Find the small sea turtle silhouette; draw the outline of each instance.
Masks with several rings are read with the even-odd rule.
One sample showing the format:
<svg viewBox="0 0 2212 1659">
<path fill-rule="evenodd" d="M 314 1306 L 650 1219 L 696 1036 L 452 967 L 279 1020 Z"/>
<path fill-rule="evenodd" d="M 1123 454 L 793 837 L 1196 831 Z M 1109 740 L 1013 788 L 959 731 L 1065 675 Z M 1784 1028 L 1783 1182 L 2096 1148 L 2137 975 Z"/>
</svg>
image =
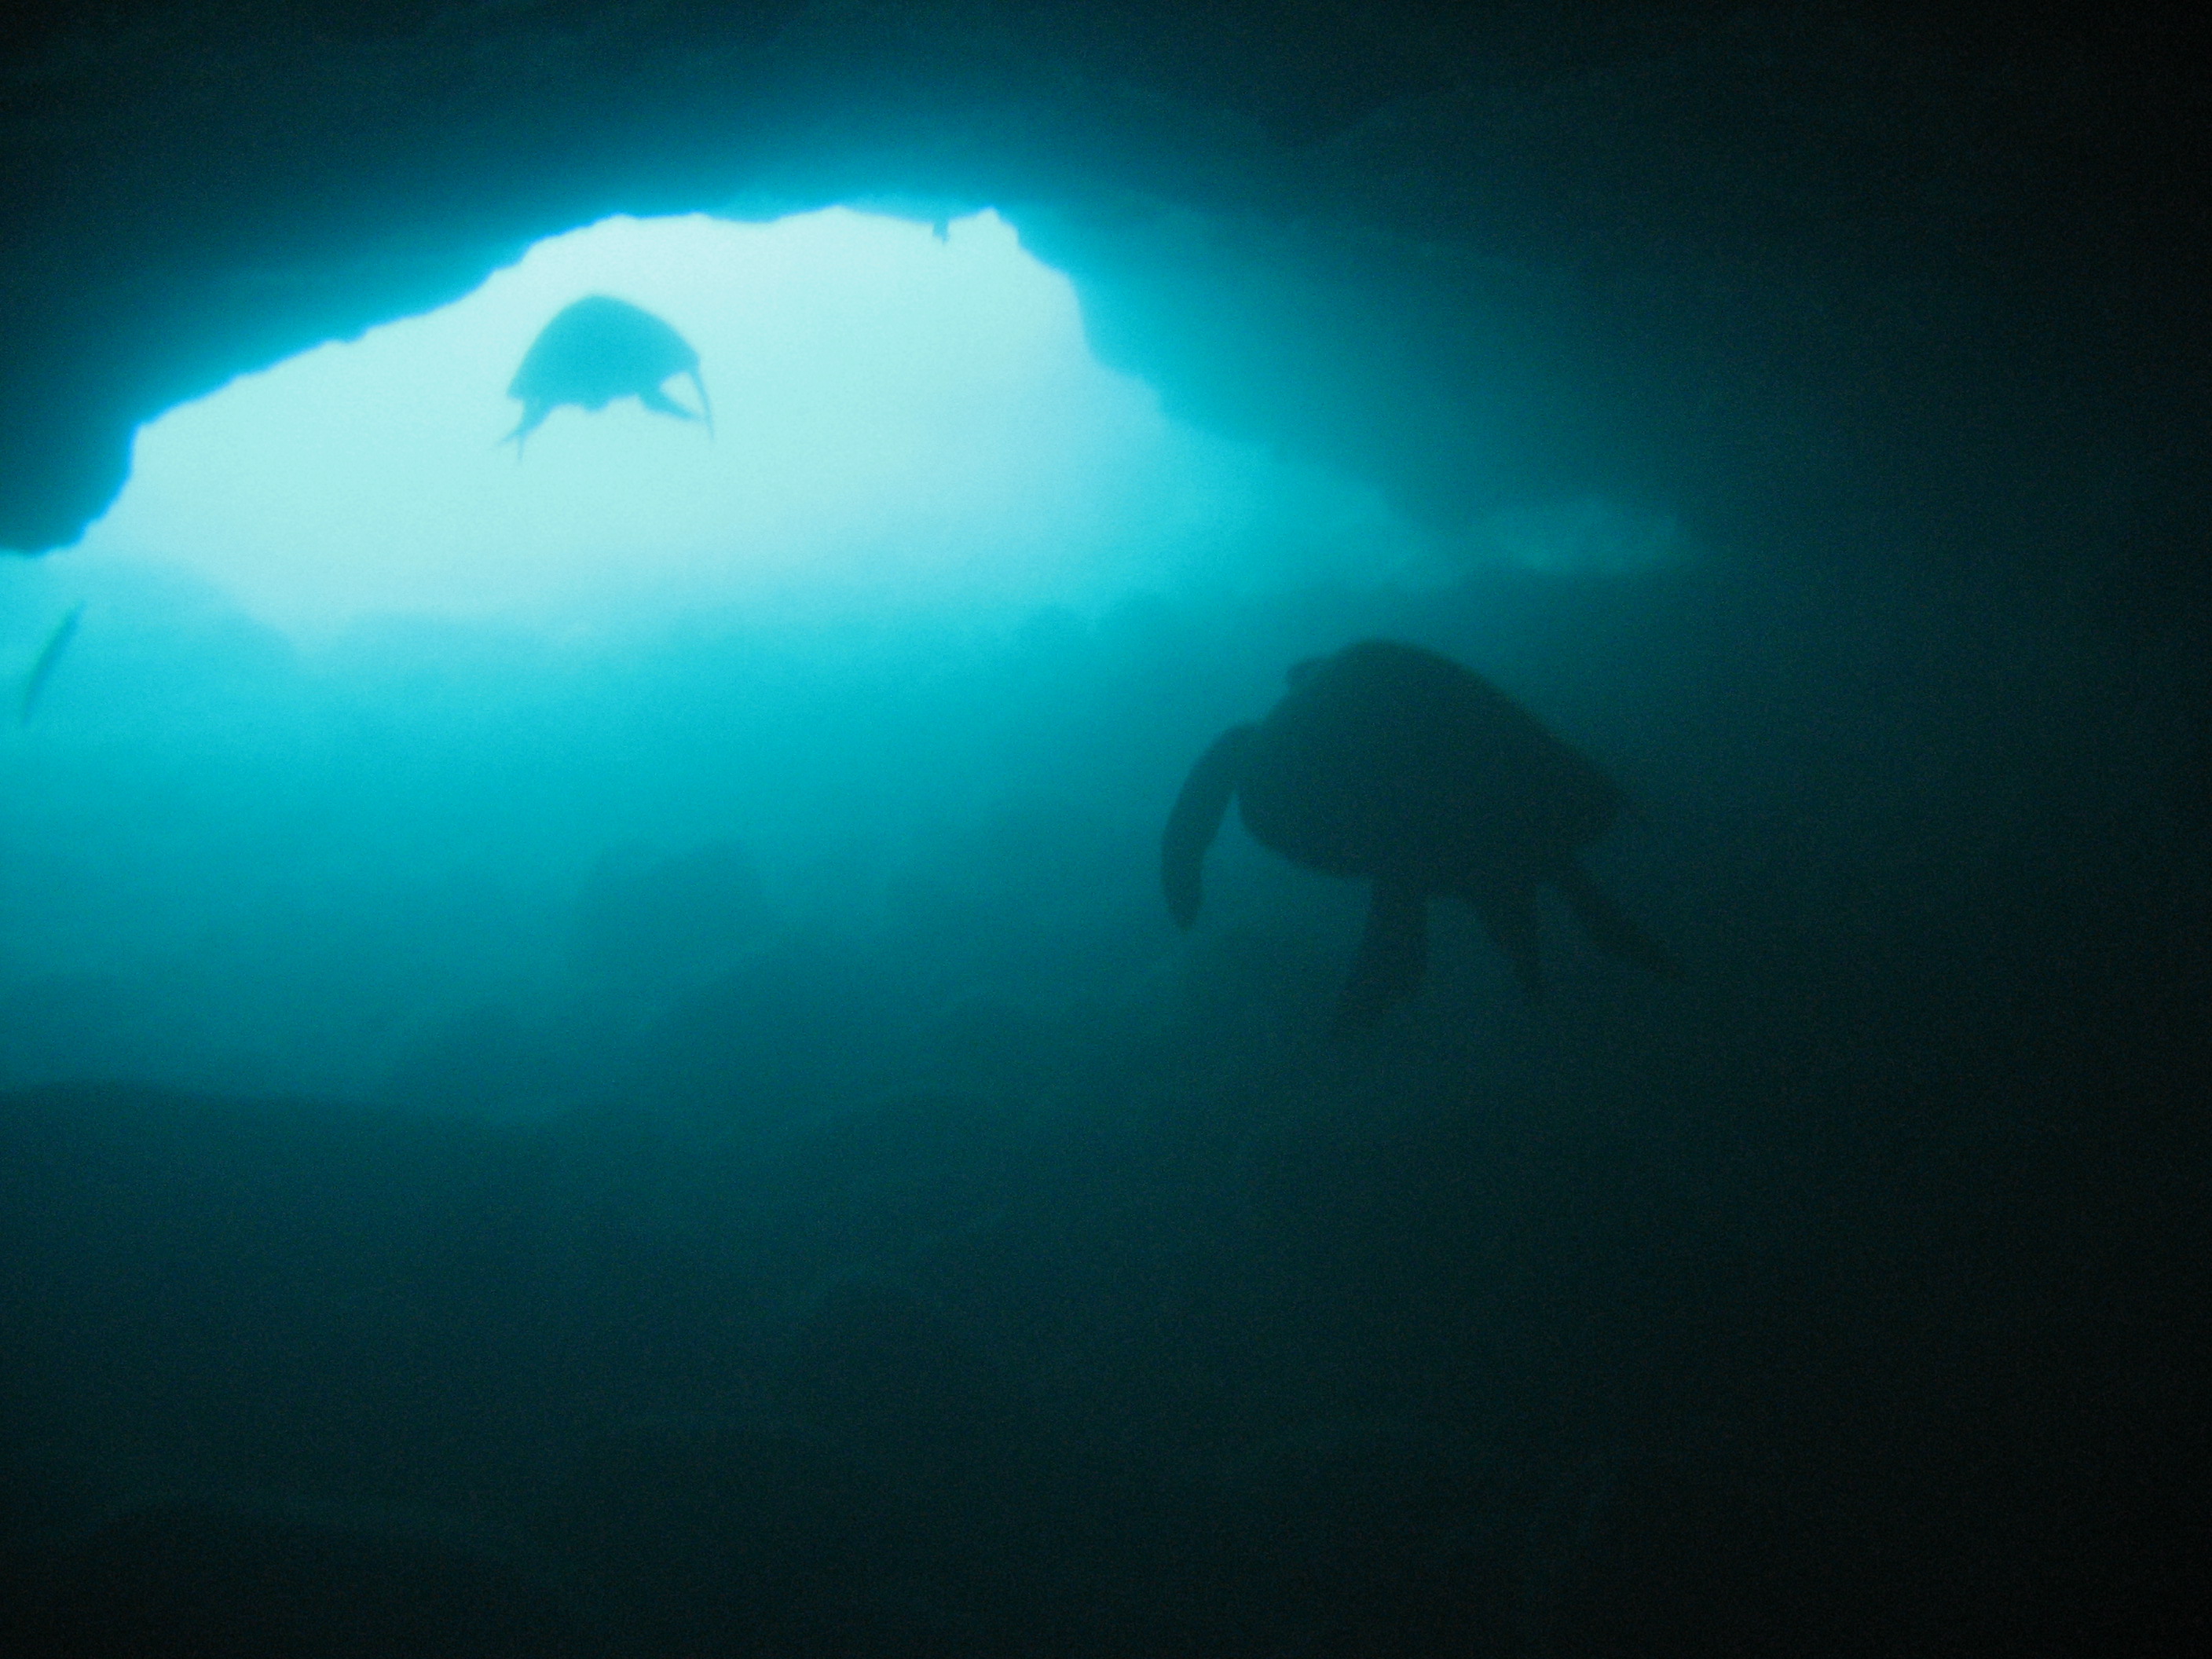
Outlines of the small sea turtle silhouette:
<svg viewBox="0 0 2212 1659">
<path fill-rule="evenodd" d="M 1595 945 L 1664 976 L 1678 972 L 1671 958 L 1594 884 L 1575 860 L 1575 848 L 1604 833 L 1625 803 L 1621 792 L 1603 773 L 1485 679 L 1443 657 L 1412 646 L 1371 640 L 1291 668 L 1289 691 L 1261 722 L 1232 727 L 1212 744 L 1190 771 L 1164 830 L 1162 870 L 1168 908 L 1182 927 L 1193 925 L 1200 908 L 1202 860 L 1233 794 L 1250 834 L 1285 859 L 1329 875 L 1369 878 L 1374 884 L 1363 943 L 1336 1016 L 1340 1031 L 1365 1026 L 1416 993 L 1425 966 L 1428 897 L 1450 894 L 1468 902 L 1510 960 L 1527 994 L 1541 993 L 1535 896 L 1540 884 L 1558 889 Z"/>
<path fill-rule="evenodd" d="M 527 350 L 507 393 L 525 405 L 520 422 L 501 442 L 514 441 L 520 459 L 524 441 L 560 405 L 571 404 L 595 412 L 617 398 L 635 396 L 647 409 L 686 420 L 703 420 L 710 438 L 713 432 L 711 405 L 699 369 L 698 354 L 673 327 L 661 319 L 623 301 L 592 295 L 567 306 L 547 324 Z M 696 413 L 672 399 L 662 388 L 667 379 L 687 374 L 698 394 L 701 408 Z"/>
</svg>

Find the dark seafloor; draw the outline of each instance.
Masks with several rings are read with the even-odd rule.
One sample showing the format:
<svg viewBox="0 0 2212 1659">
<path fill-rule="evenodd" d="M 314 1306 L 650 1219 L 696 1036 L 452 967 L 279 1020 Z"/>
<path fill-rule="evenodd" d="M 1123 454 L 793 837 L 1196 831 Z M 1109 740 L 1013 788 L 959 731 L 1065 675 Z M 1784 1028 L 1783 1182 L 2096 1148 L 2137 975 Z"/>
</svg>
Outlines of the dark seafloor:
<svg viewBox="0 0 2212 1659">
<path fill-rule="evenodd" d="M 2020 48 L 2005 98 L 2043 98 L 2017 149 L 1875 148 L 1936 221 L 1927 246 L 1871 246 L 1850 204 L 1898 182 L 1850 164 L 1895 88 L 1855 79 L 1888 15 L 1845 8 L 1674 8 L 1741 29 L 1772 100 L 1822 100 L 1797 171 L 1777 156 L 1754 251 L 1705 217 L 1688 152 L 1632 238 L 1625 164 L 1592 186 L 1583 221 L 1510 164 L 1504 132 L 1552 133 L 1542 114 L 1453 114 L 1474 93 L 1425 72 L 1332 110 L 1281 40 L 1224 28 L 1213 57 L 1100 43 L 1164 25 L 1146 8 L 1038 9 L 1035 33 L 1002 38 L 994 8 L 842 55 L 820 43 L 898 8 L 761 8 L 790 84 L 861 86 L 870 113 L 818 173 L 786 161 L 786 188 L 856 195 L 927 131 L 925 174 L 1036 201 L 1026 233 L 1093 306 L 1102 348 L 1157 375 L 1197 417 L 1363 465 L 1418 512 L 1457 511 L 1446 373 L 1392 351 L 1388 297 L 1444 338 L 1462 290 L 1374 228 L 1409 200 L 1532 226 L 1516 258 L 1480 264 L 1575 345 L 1498 359 L 1502 426 L 1536 433 L 1495 489 L 1676 502 L 1698 556 L 1644 570 L 1565 573 L 1475 565 L 1419 594 L 1351 585 L 1202 600 L 1134 594 L 1092 615 L 662 642 L 636 663 L 579 668 L 524 641 L 395 635 L 343 666 L 402 692 L 374 720 L 264 633 L 219 615 L 128 675 L 70 673 L 94 650 L 93 617 L 40 696 L 41 721 L 100 715 L 90 685 L 131 684 L 153 713 L 82 764 L 112 790 L 112 823 L 60 823 L 24 805 L 19 771 L 0 834 L 15 938 L 0 941 L 0 1654 L 1110 1656 L 2198 1651 L 2207 1636 L 2208 744 L 2199 127 L 2148 46 L 2096 61 L 2054 33 Z M 1208 909 L 1186 940 L 1156 885 L 1160 825 L 1190 761 L 1276 696 L 1285 666 L 1362 636 L 1413 640 L 1493 678 L 1627 787 L 1635 807 L 1591 868 L 1684 963 L 1679 984 L 1603 958 L 1547 913 L 1552 994 L 1537 1004 L 1466 915 L 1441 907 L 1417 1005 L 1362 1036 L 1326 1035 L 1364 895 L 1267 857 L 1232 830 L 1209 866 Z M 1248 142 L 1302 158 L 1286 170 L 1339 204 L 1419 151 L 1364 230 L 1281 204 L 1199 254 L 1172 216 L 1065 212 L 1103 165 L 1058 129 L 1040 158 L 992 119 L 959 126 L 970 54 L 994 76 L 1107 54 L 1129 108 L 1211 112 L 1155 127 L 1103 123 L 1146 186 L 1231 217 Z M 120 199 L 89 88 L 201 100 L 234 35 L 179 26 L 191 8 L 118 8 L 105 36 L 57 32 L 21 46 L 10 120 L 46 88 L 76 96 L 83 186 Z M 27 547 L 64 540 L 95 509 L 113 409 L 43 388 L 46 346 L 11 345 L 6 524 Z M 345 330 L 270 303 L 269 338 L 206 325 L 160 373 L 113 319 L 146 301 L 126 283 L 59 305 L 52 358 L 88 382 L 125 384 L 134 419 L 202 386 L 216 353 L 237 368 Z M 1534 64 L 1513 96 L 1618 113 L 1701 97 L 1698 40 L 1622 25 L 1595 68 L 1525 22 L 1500 59 Z M 198 295 L 176 270 L 252 237 L 255 186 L 209 185 L 201 237 L 146 236 L 147 292 Z M 388 36 L 471 62 L 468 31 L 540 27 L 563 46 L 586 7 L 415 9 Z M 1265 289 L 1255 329 L 1316 323 L 1287 369 L 1206 307 L 1222 269 L 1297 272 Z M 63 269 L 75 207 L 26 189 L 9 247 L 27 295 Z M 162 949 L 106 976 L 42 963 L 38 940 L 125 919 Z M 50 876 L 156 842 L 174 889 Z M 1585 333 L 1525 296 L 1554 257 L 1607 321 Z M 424 223 L 475 211 L 461 162 L 412 174 Z M 299 82 L 343 82 L 356 37 L 301 26 Z M 700 100 L 709 46 L 651 59 L 636 84 Z M 621 27 L 718 36 L 696 8 L 611 9 Z M 533 234 L 574 222 L 577 191 L 514 190 Z M 585 134 L 543 176 L 598 180 Z M 677 147 L 668 194 L 699 196 L 700 154 Z"/>
</svg>

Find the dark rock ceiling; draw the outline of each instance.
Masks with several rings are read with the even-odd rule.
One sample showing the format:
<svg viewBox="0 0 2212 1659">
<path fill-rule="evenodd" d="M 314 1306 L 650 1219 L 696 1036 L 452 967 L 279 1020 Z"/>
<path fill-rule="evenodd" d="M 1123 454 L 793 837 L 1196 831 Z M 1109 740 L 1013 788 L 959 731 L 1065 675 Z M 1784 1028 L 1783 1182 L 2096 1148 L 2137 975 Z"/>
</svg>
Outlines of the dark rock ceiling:
<svg viewBox="0 0 2212 1659">
<path fill-rule="evenodd" d="M 2199 545 L 2204 416 L 2203 100 L 2181 33 L 2154 9 L 2106 8 L 2042 21 L 1919 8 L 1601 0 L 1352 5 L 1335 0 L 949 0 L 944 3 L 335 0 L 111 0 L 15 15 L 0 28 L 6 332 L 0 336 L 0 544 L 33 551 L 69 543 L 120 488 L 134 426 L 242 371 L 458 295 L 533 240 L 616 211 L 774 213 L 848 199 L 1000 208 L 1079 284 L 1098 348 L 1195 418 L 1358 468 L 1443 523 L 1514 495 L 1576 487 L 1652 493 L 1718 538 L 1831 550 L 1887 540 L 2031 558 L 2062 547 L 2150 544 L 2153 589 Z"/>
</svg>

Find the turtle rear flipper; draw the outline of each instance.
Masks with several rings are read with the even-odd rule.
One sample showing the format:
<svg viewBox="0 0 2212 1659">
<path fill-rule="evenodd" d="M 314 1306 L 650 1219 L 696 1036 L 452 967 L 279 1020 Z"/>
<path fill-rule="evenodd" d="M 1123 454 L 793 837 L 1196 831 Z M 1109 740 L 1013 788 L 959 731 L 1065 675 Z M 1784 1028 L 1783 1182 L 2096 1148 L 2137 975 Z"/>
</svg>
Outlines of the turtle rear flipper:
<svg viewBox="0 0 2212 1659">
<path fill-rule="evenodd" d="M 1601 948 L 1662 979 L 1680 979 L 1684 974 L 1674 957 L 1634 923 L 1611 896 L 1601 890 L 1577 865 L 1570 860 L 1553 878 L 1590 940 Z"/>
<path fill-rule="evenodd" d="M 1169 817 L 1162 842 L 1162 879 L 1168 908 L 1180 927 L 1193 926 L 1202 903 L 1201 870 L 1203 860 L 1242 775 L 1244 749 L 1255 727 L 1243 724 L 1224 732 L 1200 757 L 1187 777 Z"/>
<path fill-rule="evenodd" d="M 1413 883 L 1385 877 L 1374 882 L 1360 951 L 1340 999 L 1334 1024 L 1336 1034 L 1344 1035 L 1370 1026 L 1390 1009 L 1413 998 L 1425 969 L 1427 894 Z"/>
</svg>

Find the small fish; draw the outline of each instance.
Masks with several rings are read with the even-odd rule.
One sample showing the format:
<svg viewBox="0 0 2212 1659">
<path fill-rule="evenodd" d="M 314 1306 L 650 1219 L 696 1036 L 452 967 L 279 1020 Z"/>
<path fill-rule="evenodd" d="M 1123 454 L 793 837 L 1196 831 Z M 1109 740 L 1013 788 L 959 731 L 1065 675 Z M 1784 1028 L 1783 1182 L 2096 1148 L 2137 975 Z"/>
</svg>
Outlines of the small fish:
<svg viewBox="0 0 2212 1659">
<path fill-rule="evenodd" d="M 27 678 L 19 707 L 19 723 L 27 723 L 42 691 L 77 629 L 86 604 L 81 600 L 58 624 L 36 657 Z"/>
<path fill-rule="evenodd" d="M 520 422 L 501 442 L 514 441 L 520 459 L 524 441 L 556 408 L 568 404 L 596 412 L 617 398 L 634 395 L 648 409 L 685 420 L 703 420 L 709 436 L 713 434 L 712 412 L 696 350 L 667 322 L 624 301 L 593 295 L 570 304 L 546 324 L 526 354 L 507 394 L 525 405 Z M 701 408 L 696 413 L 672 399 L 661 387 L 678 374 L 688 374 L 698 394 Z"/>
</svg>

